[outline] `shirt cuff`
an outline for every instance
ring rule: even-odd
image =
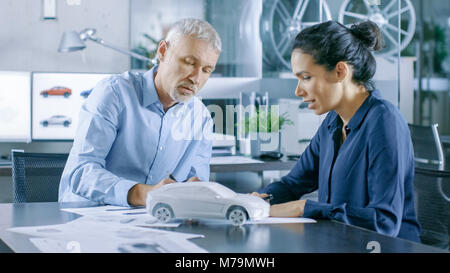
[[[317,218],[328,219],[332,208],[332,205],[330,204],[317,202],[317,201],[310,200],[308,199],[305,204],[304,213],[303,217],[310,218]]]
[[[129,190],[135,185],[138,184],[137,182],[130,180],[123,179],[123,180],[118,181],[109,192],[106,197],[105,199],[105,203],[112,205],[128,207],[131,206],[128,202],[127,199]]]

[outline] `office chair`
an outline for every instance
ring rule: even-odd
[[[424,126],[412,124],[408,124],[410,131],[413,145],[414,153],[414,159],[416,163],[420,166],[422,164],[429,164],[436,165],[440,170],[444,170],[444,154],[442,146],[437,127],[438,127],[438,124],[434,124],[430,126]]]
[[[58,198],[59,182],[69,154],[26,153],[20,151],[12,150],[12,166],[13,188],[13,203],[32,202],[57,202]]]
[[[417,217],[422,229],[420,237],[423,244],[425,244],[449,250],[450,238],[450,171],[433,170],[417,167],[415,171],[414,185]]]

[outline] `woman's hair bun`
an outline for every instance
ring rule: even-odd
[[[362,43],[370,50],[376,51],[380,50],[384,48],[384,44],[382,40],[381,32],[378,26],[373,22],[369,20],[354,24],[349,29],[352,34]]]

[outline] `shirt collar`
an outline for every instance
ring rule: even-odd
[[[352,131],[356,129],[360,126],[364,119],[364,118],[376,99],[380,99],[381,95],[379,91],[378,90],[374,90],[369,92],[369,95],[354,115],[350,120],[347,126],[350,131]],[[338,114],[333,111],[334,115],[334,117],[330,118],[330,120],[328,124],[328,130],[332,130],[339,126],[339,125],[342,126],[342,122]]]
[[[144,73],[143,76],[144,80],[143,85],[143,106],[146,107],[156,102],[159,102],[159,99],[156,90],[154,82],[154,78],[156,74],[158,68],[158,64],[150,70]]]
[[[144,78],[143,91],[143,106],[146,107],[154,103],[158,102],[162,105],[159,99],[156,89],[154,81],[158,68],[158,65],[155,65],[152,69],[144,73],[143,78]],[[187,104],[182,102],[178,102],[175,106],[179,107],[184,106]],[[187,102],[188,103],[192,101],[192,99],[191,99]]]
[[[332,111],[331,112],[331,116],[327,126],[329,131],[334,131],[334,129],[338,127],[338,126],[341,121],[338,114],[336,112]]]

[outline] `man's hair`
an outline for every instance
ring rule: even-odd
[[[214,28],[207,22],[199,19],[191,18],[187,18],[178,21],[173,24],[167,35],[165,39],[168,42],[169,46],[176,43],[178,39],[184,36],[190,36],[196,39],[206,40],[215,49],[219,52],[221,52],[222,43],[220,37]]]

